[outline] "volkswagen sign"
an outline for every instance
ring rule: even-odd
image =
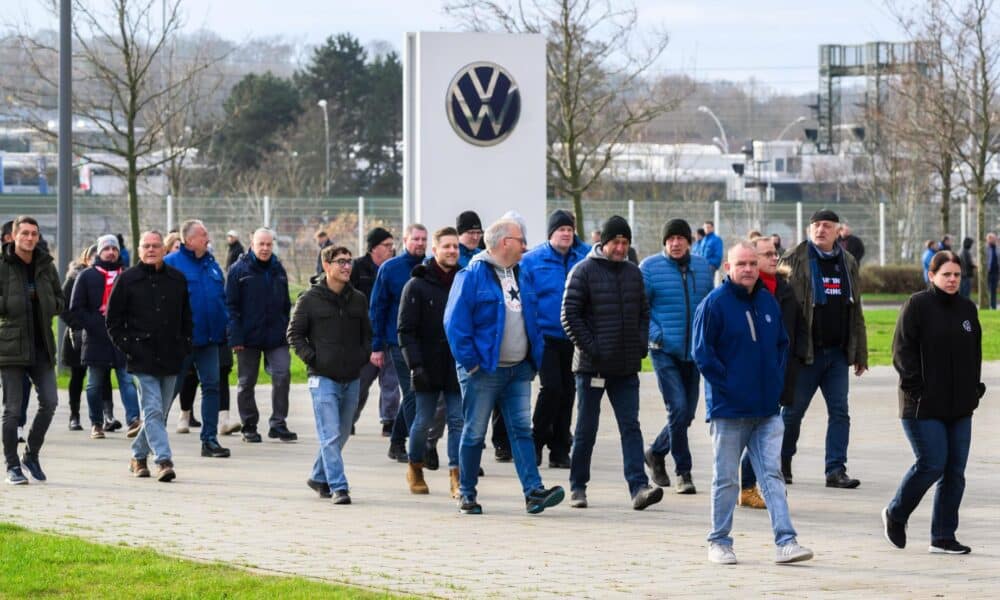
[[[491,146],[499,143],[508,137],[517,124],[521,107],[520,92],[512,76],[501,66],[492,62],[482,61],[472,63],[460,69],[449,86],[446,102],[446,111],[453,129],[464,140],[477,146]]]

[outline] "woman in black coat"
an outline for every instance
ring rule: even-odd
[[[930,553],[965,554],[972,550],[957,541],[958,513],[965,486],[964,474],[970,448],[972,415],[985,391],[985,386],[981,381],[981,329],[975,304],[958,293],[962,274],[962,260],[951,251],[940,251],[932,258],[929,270],[930,288],[911,296],[900,310],[893,341],[893,364],[899,375],[899,410],[904,432],[917,460],[904,476],[894,498],[882,512],[885,538],[896,548],[905,548],[907,521],[929,488],[937,483],[931,522]]]

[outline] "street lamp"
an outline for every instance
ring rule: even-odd
[[[808,119],[804,116],[799,116],[783,128],[777,137],[777,141],[781,141],[784,135],[788,132],[790,128],[799,123],[806,121]]]
[[[323,109],[323,113],[325,137],[325,182],[326,196],[329,197],[331,190],[330,165],[330,137],[328,111],[328,103],[326,99],[322,99],[318,101],[317,105]]]
[[[697,107],[697,111],[709,115],[715,122],[719,130],[724,149],[724,153],[729,154],[729,149],[726,134],[720,121],[714,113],[706,106],[702,105]]]

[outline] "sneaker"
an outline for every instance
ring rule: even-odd
[[[350,496],[347,490],[341,489],[333,492],[333,498],[332,503],[338,505],[348,505],[352,503]]]
[[[33,479],[40,482],[46,482],[46,476],[41,467],[37,456],[25,453],[21,459],[22,466],[27,469]]]
[[[459,510],[461,514],[479,515],[483,513],[481,505],[476,502],[475,498],[466,496],[462,496],[459,501]]]
[[[792,541],[777,548],[776,553],[775,562],[779,564],[786,564],[805,561],[809,560],[813,558],[813,552],[809,549],[799,545],[796,541]]]
[[[717,543],[711,543],[708,552],[708,558],[710,562],[723,565],[732,565],[737,563],[737,558],[731,546]]]
[[[104,431],[113,433],[118,430],[122,429],[123,425],[120,421],[112,417],[105,419],[104,427]]]
[[[311,489],[318,493],[319,497],[326,499],[331,498],[332,494],[329,486],[326,482],[322,482],[310,479],[307,479],[307,486]]]
[[[663,489],[659,487],[653,487],[648,485],[639,490],[633,497],[633,509],[639,511],[643,510],[648,507],[661,501],[663,497]]]
[[[7,469],[6,483],[13,485],[26,485],[30,482],[23,473],[20,466],[16,466],[11,468]]]
[[[435,446],[428,446],[425,451],[424,468],[431,471],[435,471],[438,470],[440,465],[438,452]]]
[[[176,479],[176,474],[174,470],[172,461],[167,460],[158,464],[158,469],[157,480],[166,483]]]
[[[692,478],[690,473],[683,473],[678,475],[677,482],[675,486],[675,492],[678,494],[686,494],[684,495],[696,494],[696,489],[693,483]]]
[[[554,454],[550,452],[550,456],[548,466],[552,469],[569,469],[571,465],[570,457],[565,454]]]
[[[499,447],[495,449],[494,455],[496,462],[506,463],[507,462],[511,462],[513,459],[511,451],[509,448]]]
[[[18,443],[25,443],[24,432],[24,428],[22,427],[18,427],[17,430]]]
[[[383,422],[382,426],[381,437],[391,437],[391,435],[394,423],[391,421]]]
[[[784,458],[784,456],[781,460],[781,471],[786,485],[789,485],[793,483],[793,479],[791,465],[791,458]]]
[[[221,424],[219,428],[219,434],[228,436],[240,432],[242,429],[242,424],[238,421],[236,422]]]
[[[391,442],[387,455],[390,460],[395,460],[396,462],[407,463],[408,461],[408,454],[404,442]]]
[[[756,486],[753,487],[741,489],[738,505],[750,508],[761,509],[766,509],[766,503]]]
[[[588,504],[586,495],[585,490],[574,490],[571,494],[571,499],[570,506],[574,508],[587,508]]]
[[[93,425],[90,436],[91,439],[105,439],[105,434],[102,425]]]
[[[929,552],[937,554],[968,554],[971,552],[971,548],[960,543],[956,540],[944,540],[933,542],[929,547]]]
[[[262,443],[262,438],[258,432],[253,428],[244,428],[242,432],[242,441],[246,443]]]
[[[136,419],[129,423],[126,434],[126,438],[135,438],[138,434],[142,426],[142,423],[140,419]]]
[[[671,483],[665,464],[665,457],[654,454],[652,449],[647,449],[644,455],[646,464],[649,468],[651,472],[651,478],[659,487],[670,487]]]
[[[857,488],[860,484],[860,480],[852,478],[847,475],[845,469],[826,476],[826,487],[846,489],[852,489]]]
[[[270,427],[268,433],[268,437],[272,439],[279,439],[283,442],[292,442],[297,441],[297,434],[288,430],[286,425],[281,425],[277,427]]]
[[[81,431],[84,429],[81,425],[79,416],[71,416],[68,426],[69,431]]]
[[[551,488],[539,488],[531,492],[526,498],[526,511],[530,514],[537,514],[543,512],[545,508],[549,508],[558,505],[564,498],[565,494],[562,486],[555,486]]]
[[[208,442],[203,442],[201,448],[201,457],[226,458],[230,457],[231,453],[229,449],[222,447],[216,439]]]
[[[891,518],[889,514],[888,507],[884,507],[882,511],[881,515],[884,528],[883,531],[885,539],[895,547],[901,549],[905,548],[906,542],[906,534],[907,524],[896,521]]]
[[[146,458],[140,459],[133,458],[130,460],[129,471],[137,478],[146,478],[150,477],[150,472],[148,468],[147,460]]]

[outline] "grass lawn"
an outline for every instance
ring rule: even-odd
[[[298,577],[258,575],[220,563],[203,563],[169,557],[150,550],[101,545],[74,538],[33,532],[13,525],[0,523],[0,546],[4,558],[0,562],[0,598],[66,597],[137,598],[303,598],[391,598],[388,594],[340,585],[322,583]]]

